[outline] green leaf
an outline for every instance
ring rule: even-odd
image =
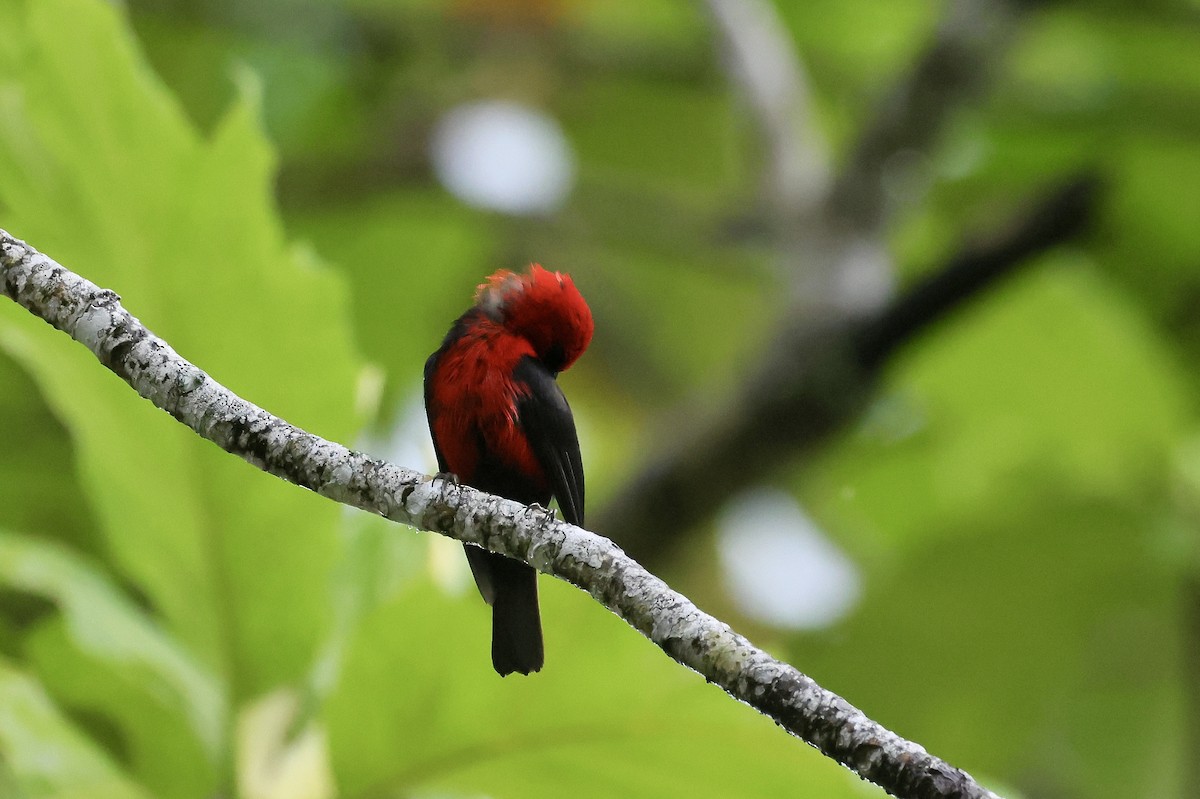
[[[10,358],[0,350],[0,437],[4,442],[5,453],[38,453],[36,458],[0,457],[0,527],[51,536],[93,553],[98,545],[98,534],[74,471],[70,439],[67,432],[50,411],[30,377]]]
[[[97,714],[116,723],[136,773],[161,796],[198,796],[214,782],[223,756],[226,704],[222,686],[96,569],[57,545],[0,531],[0,587],[52,600],[62,614],[62,621],[42,626],[30,640],[30,658],[46,686],[72,706]]]
[[[1139,317],[1135,307],[1083,263],[1065,257],[998,290],[948,324],[948,335],[925,339],[897,365],[890,385],[859,431],[826,454],[804,490],[811,503],[836,523],[867,532],[886,536],[888,545],[920,544],[925,536],[947,530],[943,522],[994,504],[997,486],[1030,485],[1028,476],[1054,474],[1098,496],[1136,500],[1162,472],[1165,453],[1189,423],[1185,387],[1157,333]]]
[[[87,278],[121,293],[127,307],[180,351],[234,391],[321,435],[350,441],[358,425],[353,396],[359,366],[350,340],[346,292],[341,281],[307,254],[286,246],[271,198],[273,157],[259,129],[255,86],[244,77],[239,101],[207,142],[200,138],[145,66],[114,6],[86,0],[40,0],[1,12],[0,25],[19,45],[0,81],[0,102],[6,103],[0,130],[0,200],[7,209],[4,225]],[[26,368],[74,439],[81,477],[116,568],[142,590],[185,646],[230,684],[236,700],[302,676],[332,621],[326,591],[339,550],[336,506],[241,464],[149,406],[79,347],[12,306],[0,309],[0,345]]]
[[[386,370],[390,390],[384,407],[391,408],[417,385],[425,358],[440,345],[450,321],[466,308],[476,285],[499,266],[489,246],[494,224],[440,192],[422,190],[396,192],[363,202],[326,209],[321,213],[296,213],[290,227],[310,240],[319,252],[336,257],[344,269],[355,298],[354,324],[365,355]],[[402,285],[404,302],[397,301]],[[380,287],[396,287],[391,292]]]
[[[922,743],[928,750],[975,774],[1040,774],[1051,793],[1073,786],[1080,796],[1114,799],[1136,795],[1178,796],[1182,772],[1163,756],[1163,741],[1180,741],[1185,735],[1180,709],[1186,706],[1178,665],[1182,629],[1179,565],[1160,556],[1162,530],[1142,503],[1124,498],[1100,498],[1088,488],[1042,469],[1029,471],[1026,484],[998,486],[991,501],[957,517],[942,520],[937,529],[873,573],[860,612],[831,634],[798,638],[790,651],[817,674],[836,674],[837,686],[872,717]],[[1114,740],[1121,741],[1121,757],[1113,757]]]
[[[864,791],[853,776],[676,663],[581,591],[542,577],[542,601],[547,648],[546,668],[536,676],[499,678],[492,670],[489,656],[490,612],[471,587],[452,596],[426,583],[413,584],[369,617],[349,647],[344,674],[328,705],[326,714],[336,774],[347,795],[469,796],[484,793],[494,797],[615,796],[703,797],[805,795],[832,797],[883,796],[881,791]]]
[[[1182,564],[1167,526],[1169,457],[1192,424],[1184,381],[1168,348],[1130,300],[1076,257],[1059,256],[990,295],[912,350],[890,376],[888,391],[856,436],[850,436],[810,470],[803,491],[833,530],[854,532],[843,539],[860,553],[868,592],[854,617],[830,633],[798,637],[792,649],[816,674],[833,673],[845,695],[884,724],[901,730],[961,768],[1004,774],[1045,774],[1046,790],[1100,797],[1177,794],[1178,773],[1165,765],[1159,742],[1181,736],[1177,649],[1182,622],[1178,583]],[[1112,758],[1112,740],[1123,740],[1122,757]],[[930,690],[903,690],[918,683]]]
[[[35,681],[4,661],[0,661],[0,760],[9,774],[0,778],[0,788],[16,787],[15,799],[150,799],[151,795],[121,774],[117,767],[65,718]]]

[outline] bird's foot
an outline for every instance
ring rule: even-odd
[[[553,523],[556,519],[555,513],[552,509],[542,506],[538,503],[532,503],[526,508],[525,515],[532,514],[538,517],[539,524],[544,526]]]
[[[442,483],[439,494],[442,500],[446,500],[450,487],[459,488],[461,484],[459,477],[455,474],[451,472],[439,472],[434,475],[430,481],[431,485],[440,482]]]

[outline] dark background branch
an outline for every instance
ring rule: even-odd
[[[777,217],[776,247],[792,285],[792,301],[775,336],[758,363],[740,383],[743,389],[708,416],[686,407],[669,415],[687,421],[646,451],[655,453],[596,515],[597,527],[646,562],[658,563],[687,532],[710,517],[730,496],[801,459],[858,416],[872,395],[876,376],[895,351],[927,326],[1037,253],[1077,233],[1090,210],[1095,187],[1083,177],[1035,202],[1033,212],[1018,217],[987,246],[968,248],[898,299],[887,300],[892,266],[881,238],[892,210],[889,172],[895,159],[931,152],[953,113],[982,95],[1007,51],[1026,4],[1004,0],[959,0],[952,4],[907,73],[883,96],[820,203]],[[766,131],[768,149],[779,135]]]
[[[759,366],[741,382],[743,388],[706,422],[689,418],[687,427],[656,451],[663,454],[644,467],[598,515],[595,529],[617,541],[639,560],[658,563],[696,526],[711,516],[729,496],[786,468],[855,420],[871,398],[880,372],[903,346],[996,283],[1049,250],[1083,233],[1095,212],[1100,183],[1090,175],[1073,178],[1047,192],[986,245],[968,246],[878,313],[865,319],[803,320],[784,328],[761,359]]]
[[[846,165],[836,180],[827,203],[832,214],[866,230],[879,230],[887,219],[887,191],[884,183],[893,158],[927,152],[936,142],[952,115],[984,92],[1009,46],[1023,6],[1008,0],[960,0],[952,4],[928,45],[918,56],[909,73],[884,95],[873,117],[868,121]]]
[[[1096,174],[1083,174],[1050,190],[1008,228],[993,235],[990,241],[968,246],[909,288],[874,319],[864,325],[859,346],[859,358],[862,364],[872,370],[879,368],[903,345],[968,301],[1048,250],[1084,232],[1095,215],[1101,181]]]

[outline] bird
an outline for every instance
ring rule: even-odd
[[[424,396],[428,421],[440,474],[453,477],[465,485],[521,503],[549,508],[553,498],[566,522],[579,526],[584,524],[585,479],[573,412],[555,379],[583,354],[593,337],[594,325],[591,311],[569,275],[551,271],[534,262],[523,274],[500,268],[477,288],[474,304],[453,323],[439,348],[428,357],[424,371]],[[501,677],[514,673],[528,674],[542,670],[545,659],[535,570],[526,563],[464,543],[467,559],[479,592],[492,609],[492,665]]]

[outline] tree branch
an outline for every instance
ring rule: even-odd
[[[707,420],[695,422],[695,414],[674,414],[689,420],[686,429],[673,429],[653,459],[596,516],[595,527],[618,541],[637,559],[653,563],[672,550],[695,527],[713,514],[729,496],[779,472],[782,467],[818,447],[856,418],[871,396],[879,374],[894,353],[935,323],[1038,255],[1078,234],[1094,215],[1099,182],[1090,177],[1078,177],[1053,190],[988,245],[968,248],[874,315],[803,319],[782,329],[757,366],[741,383],[741,389]]]
[[[704,0],[704,6],[721,41],[725,67],[755,120],[765,151],[763,179],[767,203],[778,226],[793,227],[797,219],[813,212],[815,206],[827,190],[830,174],[826,145],[811,118],[809,83],[792,42],[774,6],[766,0]]]
[[[897,158],[923,154],[932,148],[951,113],[980,92],[1008,44],[1025,3],[1020,0],[955,0],[910,71],[884,97],[834,180],[821,176],[821,165],[810,166],[810,177],[820,183],[808,191],[775,191],[777,205],[819,191],[819,199],[775,210],[772,217],[780,259],[791,278],[792,299],[776,336],[740,384],[744,387],[717,411],[700,420],[687,409],[673,411],[668,418],[689,420],[643,450],[654,453],[594,517],[596,526],[640,559],[653,564],[710,516],[733,494],[766,478],[820,446],[864,409],[887,358],[918,332],[1035,253],[1075,234],[1072,210],[1082,219],[1091,212],[1092,189],[1078,190],[1082,208],[1050,209],[1044,233],[962,256],[962,263],[898,300],[892,300],[892,266],[882,240],[895,181],[888,177]],[[710,1],[708,9],[725,44],[735,83],[756,113],[769,153],[768,168],[799,172],[788,164],[801,153],[816,159],[817,147],[811,142],[788,147],[781,137],[796,134],[796,117],[807,112],[804,79],[798,60],[778,56],[782,24],[757,0]],[[763,76],[768,64],[789,74],[775,84]],[[1026,232],[1044,209],[1016,225]]]
[[[0,230],[0,290],[23,307],[89,348],[99,360],[140,394],[203,437],[265,471],[335,500],[423,530],[435,532],[514,557],[587,591],[683,665],[689,667],[848,768],[896,796],[917,799],[948,797],[999,799],[967,775],[871,720],[856,708],[790,666],[772,658],[649,573],[608,540],[528,507],[465,487],[458,487],[359,453],[306,432],[238,397],[175,352],[122,307],[118,296],[87,281]]]
[[[925,153],[933,147],[951,114],[982,91],[1011,40],[1018,16],[1025,6],[1021,0],[954,0],[925,49],[920,53],[909,73],[887,92],[861,134],[847,162],[832,187],[827,203],[830,212],[857,228],[872,232],[881,231],[888,217],[887,173],[896,156]]]
[[[894,282],[892,265],[881,239],[899,196],[907,196],[921,170],[904,170],[905,164],[920,163],[937,144],[943,130],[956,111],[982,93],[1008,47],[1024,4],[1021,0],[952,0],[930,39],[909,70],[880,99],[835,178],[826,184],[823,198],[778,238],[784,260],[792,262],[794,307],[789,316],[852,316],[877,311],[890,296]]]
[[[863,327],[858,348],[859,357],[868,368],[877,369],[900,347],[965,303],[1043,252],[1085,231],[1091,221],[1102,185],[1095,174],[1083,174],[1067,181],[1033,203],[1033,207],[986,243],[966,247],[943,265],[915,284]]]
[[[928,322],[908,331],[895,327],[907,312],[922,313],[911,297],[891,301],[894,271],[882,239],[895,189],[895,162],[930,152],[952,113],[981,92],[1012,38],[1019,17],[1032,0],[951,0],[946,13],[909,72],[882,98],[835,179],[822,181],[818,201],[772,211],[778,255],[791,279],[791,300],[775,337],[741,382],[743,389],[707,418],[687,408],[673,410],[667,418],[689,420],[685,428],[675,427],[643,451],[654,453],[593,517],[595,524],[639,559],[653,564],[733,495],[809,454],[864,409],[884,360]],[[757,115],[768,151],[790,160],[802,151],[815,158],[813,142],[789,148],[778,141],[806,107],[806,91],[798,60],[771,55],[780,46],[781,22],[757,0],[709,1],[709,12],[729,54],[735,83]],[[790,75],[773,85],[760,74],[769,62]],[[1006,273],[1032,251],[1007,257],[1001,252],[998,276]],[[977,278],[965,276],[981,264],[972,256],[957,274],[971,284]],[[923,309],[944,313],[974,293],[970,291],[948,303]],[[787,196],[806,197],[811,191],[776,191],[777,202],[787,204]],[[1072,234],[1062,229],[1038,246],[1044,249]],[[809,174],[822,174],[818,164]]]

